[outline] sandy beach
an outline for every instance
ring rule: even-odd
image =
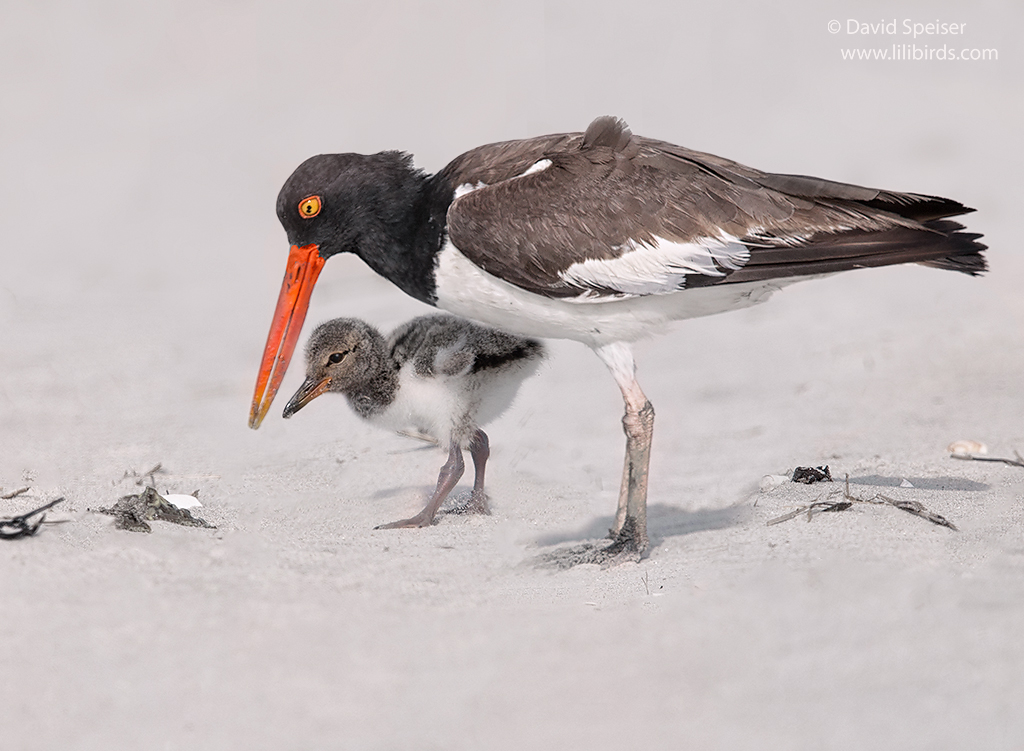
[[[12,749],[715,749],[1015,749],[1024,747],[1024,467],[950,458],[951,441],[980,440],[996,458],[1024,451],[1024,260],[1013,225],[1022,196],[1020,9],[1006,4],[790,4],[774,7],[529,3],[296,6],[288,3],[61,4],[4,9],[0,48],[5,116],[0,123],[0,496],[0,516],[11,517],[63,496],[35,537],[0,541],[0,703],[6,713],[0,746]],[[650,478],[650,552],[639,564],[559,570],[542,564],[550,551],[604,536],[613,520],[622,463],[621,397],[603,365],[584,345],[557,340],[510,410],[489,427],[491,517],[445,514],[425,530],[373,530],[421,508],[446,453],[360,422],[341,398],[328,396],[285,422],[281,397],[258,432],[245,426],[252,390],[289,246],[273,210],[280,184],[312,153],[403,149],[429,172],[476,144],[583,128],[599,114],[622,116],[635,131],[769,170],[951,197],[978,209],[963,221],[986,238],[990,272],[979,278],[916,266],[852,272],[788,287],[762,306],[683,323],[637,346],[640,379],[657,412]],[[325,265],[305,329],[334,316],[359,316],[386,330],[429,310],[347,255]],[[122,531],[96,510],[152,484],[161,493],[198,494],[209,530],[156,521],[150,534]],[[998,50],[999,60],[844,61],[840,49],[909,43]],[[846,22],[857,17],[966,23],[957,39],[848,35]],[[915,502],[955,524],[956,532],[883,502],[767,523],[822,498],[838,502],[847,475],[852,497]],[[763,477],[825,464],[839,483],[762,485]],[[303,378],[297,359],[280,390],[286,400]]]

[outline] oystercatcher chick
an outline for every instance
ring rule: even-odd
[[[913,263],[975,275],[986,269],[979,237],[948,218],[973,211],[952,199],[862,187],[812,177],[766,173],[719,157],[632,134],[621,120],[602,116],[585,131],[487,145],[468,151],[432,176],[415,169],[408,154],[391,151],[371,155],[333,154],[312,157],[299,166],[281,189],[276,209],[292,247],[250,411],[250,426],[256,429],[269,407],[294,349],[317,275],[330,256],[349,251],[414,298],[456,314],[526,336],[575,339],[590,346],[611,370],[625,401],[626,458],[611,546],[602,552],[608,558],[639,558],[647,547],[646,502],[654,411],[637,381],[630,343],[676,320],[719,313],[760,303],[785,284],[857,268]]]
[[[377,528],[423,527],[433,523],[437,511],[464,473],[463,449],[468,447],[475,469],[474,489],[467,510],[488,513],[484,482],[485,468],[489,453],[489,439],[480,427],[501,415],[512,402],[522,382],[535,372],[544,355],[542,345],[535,340],[519,337],[448,315],[429,315],[412,319],[386,337],[372,326],[358,319],[340,318],[326,322],[314,330],[307,345],[307,374],[304,382],[286,406],[282,415],[287,419],[317,396],[330,392],[343,393],[354,412],[367,421],[398,432],[413,432],[428,436],[448,449],[448,460],[440,470],[435,491],[419,514]]]

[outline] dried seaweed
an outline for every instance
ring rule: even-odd
[[[172,522],[179,525],[214,529],[215,527],[204,520],[194,516],[186,509],[179,508],[162,497],[151,487],[147,487],[141,494],[124,496],[117,501],[113,507],[92,509],[97,512],[115,516],[115,526],[120,529],[139,532],[151,532],[152,528],[147,522],[156,520]]]
[[[859,498],[851,494],[849,484],[849,476],[846,475],[844,490],[834,490],[812,502],[786,514],[772,519],[767,522],[768,527],[794,518],[803,514],[807,514],[807,521],[811,520],[815,514],[825,512],[836,512],[850,509],[854,503],[877,505],[888,505],[922,518],[934,524],[958,531],[957,527],[943,516],[929,510],[917,501],[897,500],[881,494],[877,494],[870,498]],[[827,500],[840,495],[844,500],[839,501]]]
[[[61,497],[25,514],[0,520],[0,539],[16,539],[35,535],[45,520],[45,511],[64,501],[64,497]],[[33,523],[28,520],[41,513],[40,519]]]

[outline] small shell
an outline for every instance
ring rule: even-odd
[[[789,475],[764,475],[760,481],[759,488],[761,492],[768,492],[790,481]]]
[[[986,445],[980,442],[969,440],[959,440],[952,443],[947,447],[947,451],[952,454],[965,456],[974,455],[984,455],[988,453],[988,449]]]
[[[195,508],[201,508],[202,505],[198,499],[192,495],[176,494],[169,494],[162,497],[168,502],[180,509],[184,509],[189,510]]]

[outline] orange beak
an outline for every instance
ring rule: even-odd
[[[267,413],[282,382],[299,337],[308,307],[313,288],[325,261],[319,254],[319,245],[291,246],[287,267],[264,352],[250,412],[249,427],[257,430]]]

